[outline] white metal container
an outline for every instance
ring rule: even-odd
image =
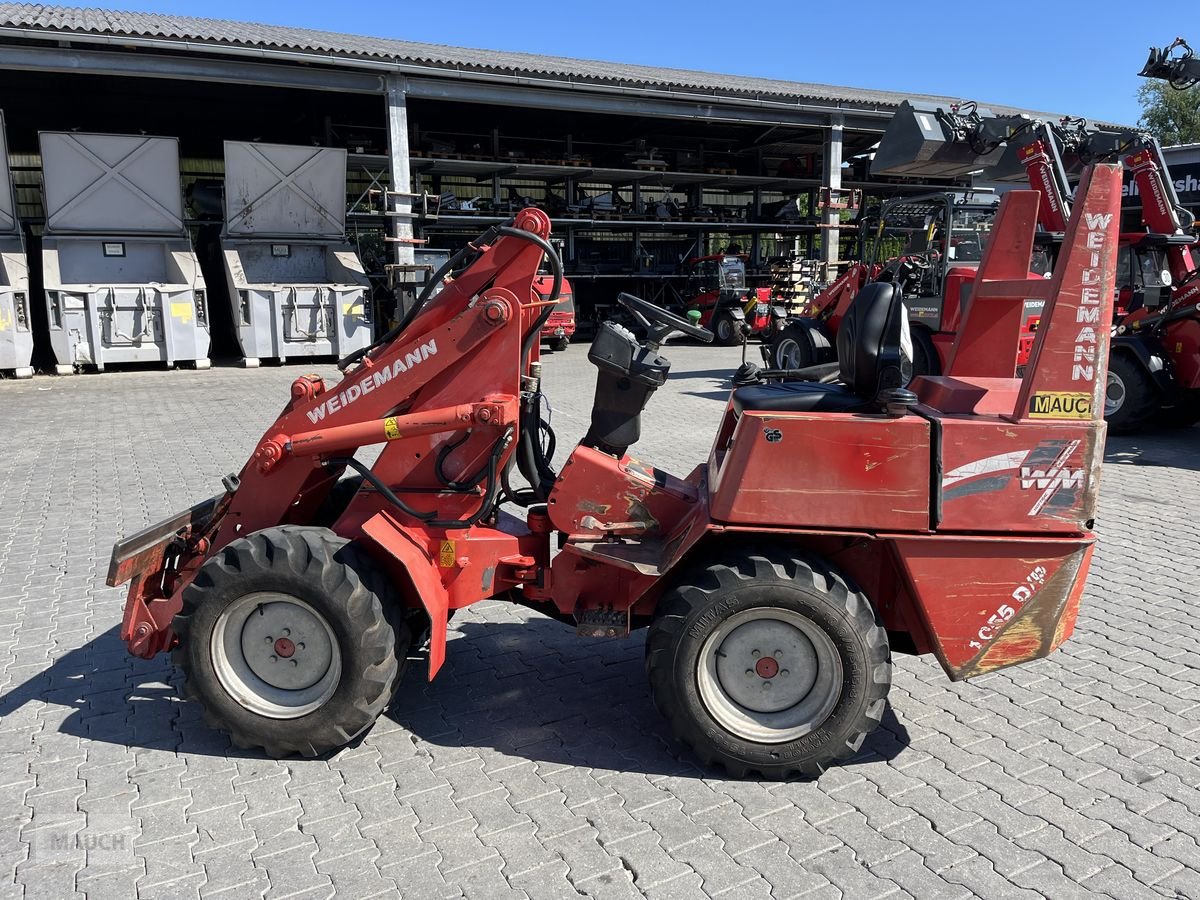
[[[233,316],[247,367],[257,365],[262,357],[283,360],[297,357],[344,356],[371,343],[372,333],[367,278],[357,254],[345,238],[346,151],[339,149],[226,141],[225,146],[225,221],[221,245]]]
[[[183,218],[177,139],[136,135],[43,132],[40,136],[47,227],[42,244],[43,277],[51,341],[60,374],[88,365],[101,370],[112,363],[192,361],[199,368],[207,368],[210,342],[204,282]]]

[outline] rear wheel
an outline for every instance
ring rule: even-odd
[[[569,348],[570,338],[565,337],[554,338],[550,343],[550,348],[555,351],[564,351]]]
[[[1129,433],[1143,425],[1157,410],[1156,392],[1149,375],[1138,361],[1126,353],[1115,353],[1110,355],[1106,387],[1104,415],[1109,428],[1113,433]]]
[[[739,332],[738,324],[733,317],[726,311],[719,311],[713,317],[711,327],[717,343],[723,346],[734,346],[741,343],[741,336]]]
[[[647,639],[647,669],[655,705],[670,719],[673,731],[707,763],[721,763],[734,777],[756,772],[780,780],[798,773],[814,775],[855,752],[881,720],[892,675],[887,637],[866,597],[825,565],[776,551],[730,558],[685,575],[660,602],[660,610]]]
[[[312,757],[346,745],[366,731],[389,704],[401,678],[412,637],[388,588],[378,578],[370,559],[353,545],[324,529],[282,525],[234,541],[203,565],[183,594],[183,605],[172,626],[181,643],[172,656],[185,675],[187,694],[202,703],[208,724],[228,733],[237,747],[263,747],[273,757],[297,753]]]

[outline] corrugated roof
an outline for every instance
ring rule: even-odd
[[[645,66],[547,56],[525,53],[465,48],[216,19],[37,4],[0,4],[0,36],[7,30],[43,31],[56,37],[86,35],[183,41],[229,47],[292,51],[326,57],[335,65],[337,57],[378,61],[382,64],[402,63],[471,72],[511,74],[575,82],[620,85],[796,102],[815,101],[823,105],[844,104],[860,107],[894,107],[908,97],[947,103],[951,98]],[[993,109],[1006,111],[1012,108],[990,104]]]

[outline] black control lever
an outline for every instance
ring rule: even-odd
[[[630,311],[649,332],[649,341],[657,346],[671,331],[679,331],[686,335],[709,344],[714,340],[713,332],[631,294],[620,293],[617,300]]]

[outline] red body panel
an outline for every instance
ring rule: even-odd
[[[739,416],[730,406],[722,432],[729,432],[728,443],[715,446],[710,457],[710,513],[716,522],[736,524],[770,523],[783,527],[888,530],[928,530],[930,513],[930,471],[929,424],[918,417],[890,419],[878,416],[833,416],[814,413],[767,414],[747,411]]]
[[[1073,632],[1080,596],[1089,566],[1094,539],[1089,536],[1040,541],[1005,538],[896,538],[893,543],[904,572],[913,587],[917,610],[934,642],[934,650],[947,672],[957,679],[980,674],[1029,659],[1046,656]]]
[[[1019,429],[997,416],[990,422],[978,415],[968,419],[941,417],[943,434],[940,531],[979,532],[1050,532],[1077,534],[1088,530],[1095,513],[1103,434],[1091,422],[1027,425]],[[980,521],[981,504],[987,509],[986,520]]]

